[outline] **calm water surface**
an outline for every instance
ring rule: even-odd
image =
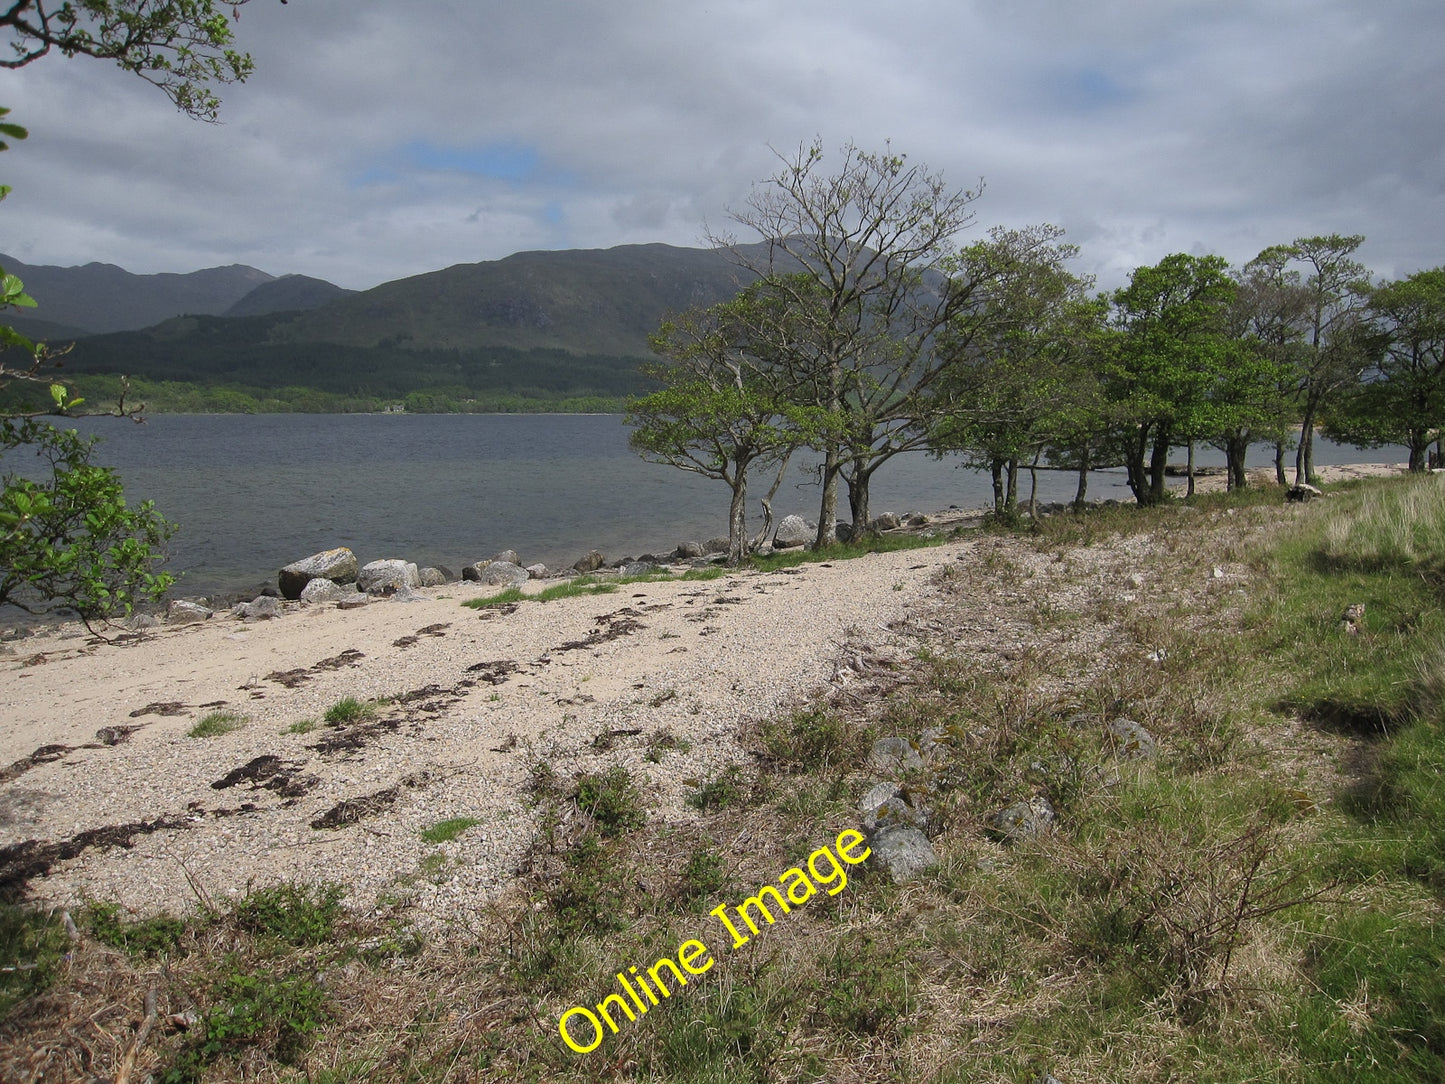
[[[140,426],[108,419],[83,420],[80,427],[103,437],[96,460],[119,469],[130,500],[152,499],[167,518],[181,525],[170,545],[170,571],[184,574],[176,593],[197,594],[249,589],[273,580],[280,566],[330,546],[350,546],[362,561],[396,557],[454,569],[509,547],[531,562],[564,567],[595,546],[609,558],[672,550],[679,541],[726,534],[727,486],[662,465],[646,463],[627,447],[627,429],[616,415],[156,415]],[[949,460],[912,454],[887,463],[874,478],[873,512],[981,507],[992,501],[988,476]],[[816,517],[818,490],[803,469],[815,459],[801,461],[775,502],[775,513]],[[1365,451],[1317,445],[1317,462],[1400,461],[1399,450]],[[1040,472],[1041,500],[1068,500],[1074,493],[1073,474]],[[1122,472],[1099,472],[1090,479],[1091,498],[1129,497]],[[1259,465],[1270,463],[1270,452],[1260,448]]]

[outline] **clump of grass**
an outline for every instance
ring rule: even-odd
[[[1360,495],[1358,509],[1351,514],[1332,517],[1325,529],[1320,551],[1324,563],[1333,568],[1372,571],[1421,572],[1437,578],[1445,572],[1445,553],[1440,542],[1445,536],[1445,479],[1429,475],[1367,489]]]
[[[740,766],[730,765],[712,779],[703,782],[694,793],[687,798],[687,804],[703,812],[716,811],[742,804],[748,793],[747,781]]]
[[[326,710],[323,717],[325,724],[332,726],[342,726],[369,718],[375,714],[376,708],[375,703],[365,702],[349,696],[338,701]]]
[[[282,733],[303,735],[311,732],[317,729],[320,724],[313,718],[305,718],[296,721],[282,731]]]
[[[616,765],[599,774],[588,773],[579,778],[575,795],[577,807],[590,816],[604,838],[614,837],[646,823],[647,815],[642,792],[628,770],[620,765]]]
[[[643,758],[652,763],[660,763],[665,753],[669,751],[688,752],[691,748],[691,743],[684,739],[680,739],[668,728],[663,728],[653,733],[649,739]]]
[[[4,1019],[14,1005],[46,989],[53,981],[69,947],[67,932],[59,915],[13,904],[0,904],[0,1020]]]
[[[811,705],[794,712],[786,718],[763,721],[757,728],[757,741],[765,758],[776,768],[787,772],[797,773],[862,766],[874,736],[868,728],[854,724],[821,705]]]
[[[208,738],[220,736],[234,731],[246,725],[249,721],[247,717],[237,712],[222,710],[217,710],[204,716],[188,731],[188,736],[195,738]]]
[[[702,910],[707,908],[697,906],[727,887],[729,877],[725,861],[721,855],[710,847],[705,846],[694,849],[680,872],[677,896],[683,904]]]
[[[476,818],[463,816],[443,820],[421,832],[422,839],[429,843],[436,844],[450,841],[455,839],[468,829],[482,823]]]
[[[123,917],[119,904],[104,902],[92,905],[86,916],[86,924],[94,936],[103,943],[122,950],[133,958],[163,958],[175,955],[187,930],[187,922],[165,915],[133,920]]]
[[[337,921],[342,912],[340,901],[345,896],[345,888],[335,884],[308,886],[281,884],[252,892],[237,904],[234,912],[237,925],[248,932],[267,935],[296,946],[305,946],[321,944],[331,938]]]

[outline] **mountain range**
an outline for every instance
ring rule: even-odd
[[[495,261],[458,265],[356,292],[300,275],[275,277],[242,264],[181,274],[136,275],[106,263],[67,268],[27,265],[0,254],[0,266],[21,278],[39,307],[11,314],[8,321],[24,333],[54,341],[76,340],[65,366],[72,373],[121,373],[145,379],[266,388],[303,386],[335,394],[403,395],[437,386],[465,392],[561,395],[625,395],[641,388],[637,362],[650,356],[648,337],[669,314],[729,298],[739,290],[742,272],[724,251],[649,244],[606,249],[523,252]]]

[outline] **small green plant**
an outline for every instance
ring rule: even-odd
[[[198,721],[187,734],[194,738],[208,738],[220,736],[234,731],[246,725],[248,721],[247,717],[237,712],[219,710],[207,714]]]
[[[617,765],[600,774],[585,774],[579,778],[575,798],[578,808],[592,817],[603,837],[610,838],[642,825],[647,819],[641,790],[625,767]]]
[[[680,901],[694,908],[726,887],[730,879],[722,856],[710,848],[701,846],[692,852],[681,872],[677,894]]]
[[[162,1079],[169,1084],[189,1084],[202,1079],[208,1067],[223,1057],[234,1057],[254,1046],[270,1052],[282,1065],[294,1064],[305,1050],[311,1036],[329,1019],[325,991],[311,974],[259,972],[244,966],[233,956],[229,970],[213,987],[213,1002],[204,1014],[196,1039],[184,1048]]]
[[[477,818],[463,816],[451,818],[441,821],[422,831],[422,839],[429,843],[437,844],[455,839],[468,829],[481,823]]]
[[[314,718],[306,718],[294,722],[282,731],[282,733],[303,735],[310,733],[318,728],[319,724]]]
[[[716,811],[741,804],[747,796],[748,788],[746,779],[740,766],[731,764],[715,777],[702,783],[694,793],[687,798],[687,804],[703,812]]]
[[[327,884],[304,886],[281,884],[253,892],[238,903],[234,912],[237,925],[248,932],[270,936],[295,946],[317,945],[330,939],[342,911],[340,902],[346,892],[341,885]]]
[[[871,732],[846,721],[819,704],[795,712],[785,719],[764,721],[757,730],[762,754],[776,767],[791,773],[811,772],[830,767],[835,768],[859,766],[865,758],[872,739]]]
[[[0,1020],[4,1019],[12,1006],[48,987],[54,978],[58,967],[69,947],[67,933],[59,916],[8,903],[0,905]]]
[[[86,923],[94,936],[103,943],[122,950],[134,958],[168,957],[175,955],[187,928],[185,921],[164,915],[138,920],[129,920],[124,917],[118,904],[106,902],[93,905],[86,916]]]
[[[669,751],[688,752],[691,748],[691,743],[684,739],[677,738],[670,729],[664,728],[653,733],[648,742],[644,758],[652,763],[660,763],[665,753]]]
[[[340,700],[327,709],[323,716],[325,723],[331,726],[341,726],[357,722],[369,718],[375,714],[376,708],[374,703],[360,701],[353,697],[348,696]]]

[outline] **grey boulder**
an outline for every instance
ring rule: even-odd
[[[306,585],[301,592],[300,601],[311,604],[337,602],[356,597],[359,593],[354,584],[342,585],[326,579],[314,579]]]
[[[171,624],[184,624],[200,622],[209,619],[214,612],[207,607],[198,603],[187,600],[175,600],[168,606],[167,621]]]
[[[356,581],[359,589],[369,594],[392,594],[404,588],[414,588],[420,586],[420,571],[414,563],[399,559],[385,559],[368,563],[359,570]]]
[[[478,583],[488,586],[500,586],[504,587],[519,586],[531,578],[527,570],[511,562],[494,560],[479,569],[475,578]]]
[[[1041,796],[1037,796],[1027,801],[1017,803],[988,817],[987,826],[992,835],[1004,842],[1015,842],[1039,837],[1052,830],[1057,818],[1055,811],[1047,799]]]
[[[318,553],[288,565],[281,569],[278,575],[278,586],[283,597],[293,600],[299,599],[303,589],[312,579],[324,579],[339,583],[349,583],[356,580],[359,572],[357,558],[349,548],[339,547]]]
[[[897,885],[915,879],[931,868],[939,864],[938,856],[929,840],[919,829],[909,826],[897,826],[880,829],[870,840],[870,859],[885,870]]]
[[[774,535],[773,544],[774,548],[793,548],[803,546],[814,537],[814,532],[802,517],[791,513],[780,521]]]
[[[593,572],[602,567],[605,562],[605,556],[599,551],[594,549],[590,551],[577,561],[573,567],[576,571],[583,573]]]

